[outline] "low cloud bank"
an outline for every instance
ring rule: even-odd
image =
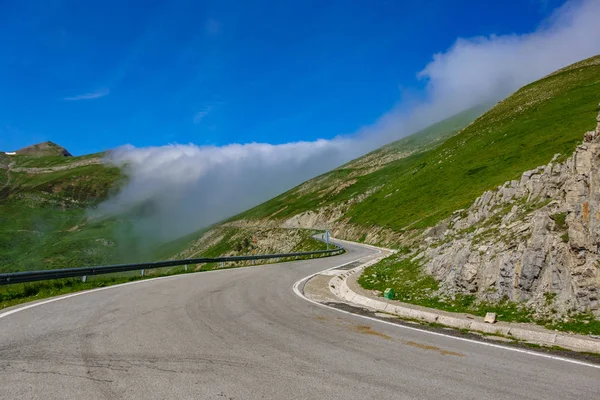
[[[349,151],[357,152],[352,141],[343,139],[323,140],[275,145],[259,143],[235,144],[219,147],[212,146],[178,145],[145,148],[123,147],[111,152],[108,162],[124,166],[130,182],[115,196],[102,204],[93,214],[108,215],[120,214],[140,208],[136,224],[138,233],[145,232],[164,241],[189,233],[249,208],[308,178],[335,167],[346,158]]]
[[[221,146],[172,145],[146,148],[122,147],[112,152],[107,162],[125,167],[129,182],[119,193],[100,205],[92,214],[106,216],[130,211],[144,205],[146,211],[135,221],[137,232],[151,235],[161,241],[166,241],[206,226],[242,211],[367,152],[476,105],[497,101],[524,85],[572,63],[600,53],[600,0],[570,1],[555,11],[535,32],[521,35],[509,35],[457,39],[453,46],[444,53],[435,54],[432,61],[416,76],[427,81],[426,89],[421,100],[400,103],[376,122],[353,134],[332,139],[274,145],[262,143],[236,144]]]

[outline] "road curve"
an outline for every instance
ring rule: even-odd
[[[600,369],[530,355],[400,328],[331,310],[308,302],[294,294],[292,287],[296,281],[310,274],[372,254],[372,249],[345,244],[348,253],[337,257],[185,275],[146,281],[75,296],[6,314],[19,308],[0,312],[0,398],[5,399],[122,399],[360,399],[373,398],[414,399],[507,399],[597,399],[600,392]]]

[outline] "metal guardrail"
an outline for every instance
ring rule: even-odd
[[[17,272],[13,273],[4,273],[0,274],[0,285],[31,282],[45,280],[75,277],[85,277],[95,275],[159,268],[192,264],[209,263],[218,263],[244,261],[296,257],[327,254],[336,255],[333,253],[341,253],[344,249],[339,245],[331,244],[337,248],[326,250],[277,254],[207,258],[198,258],[131,264],[125,264],[59,269]]]

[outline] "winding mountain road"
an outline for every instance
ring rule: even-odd
[[[293,293],[294,283],[310,274],[372,254],[374,250],[357,245],[345,245],[348,253],[336,257],[160,278],[76,295],[26,308],[20,306],[0,312],[0,399],[116,399],[127,398],[150,399],[414,399],[507,399],[596,399],[600,397],[600,368],[531,355],[398,327],[339,312],[311,303]]]

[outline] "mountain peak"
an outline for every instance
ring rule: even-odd
[[[50,141],[44,142],[25,147],[21,149],[16,151],[16,154],[22,155],[26,155],[38,157],[47,156],[56,156],[71,157],[72,155],[64,148]]]

